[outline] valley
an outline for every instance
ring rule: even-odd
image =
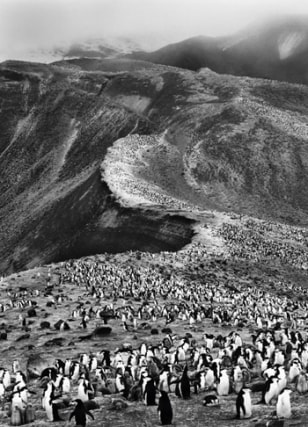
[[[1,376],[10,371],[11,380],[1,396],[0,424],[11,424],[10,401],[17,392],[12,362],[16,359],[25,374],[29,400],[35,412],[34,426],[50,425],[41,401],[43,390],[55,382],[51,373],[69,378],[71,390],[63,391],[58,384],[55,401],[62,421],[53,421],[54,426],[70,425],[69,416],[80,393],[80,384],[88,384],[92,398],[85,399],[96,419],[87,421],[89,426],[160,426],[156,406],[146,406],[142,392],[147,381],[155,380],[157,404],[160,390],[167,386],[174,413],[173,426],[304,426],[307,418],[307,284],[308,252],[307,245],[308,89],[305,85],[221,74],[206,68],[194,71],[127,58],[88,58],[64,60],[49,65],[8,60],[0,65],[0,159],[1,163],[0,226],[0,302]],[[281,391],[284,385],[291,389],[292,415],[283,419],[276,412],[277,392],[269,403],[262,400],[262,391],[273,373]],[[246,419],[237,419],[235,405],[239,387],[251,388],[252,415]],[[200,378],[215,370],[215,363],[228,373],[230,387],[226,393],[220,393],[220,374],[202,386]],[[188,369],[190,398],[183,398],[174,388],[182,381],[185,364]],[[218,395],[219,405],[203,406],[204,397]],[[117,389],[119,369],[121,373],[123,389]],[[234,369],[240,367],[240,378],[235,378]],[[59,360],[71,366],[59,369]],[[170,376],[168,386],[164,382],[164,376]]]

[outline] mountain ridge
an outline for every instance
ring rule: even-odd
[[[0,252],[0,263],[2,272],[13,272],[24,268],[69,257],[73,254],[80,256],[99,251],[120,249],[120,236],[126,236],[122,244],[123,250],[146,248],[153,251],[185,245],[194,234],[194,225],[199,222],[200,212],[232,212],[296,224],[307,224],[308,213],[307,186],[307,130],[308,88],[304,86],[218,74],[208,69],[199,73],[127,59],[88,59],[65,61],[52,65],[44,65],[9,61],[0,66],[0,89],[3,101],[0,123],[3,127],[0,143],[1,169],[0,222],[1,238],[4,244]],[[159,202],[150,205],[121,206],[101,178],[100,172],[101,164],[116,142],[139,137],[154,141],[140,152],[141,168],[134,171],[132,177],[149,191],[156,186],[160,192],[182,203],[181,207],[172,205],[167,208]],[[130,222],[137,225],[140,232],[136,238],[136,226],[131,227]],[[121,159],[122,164],[130,160],[124,155]]]
[[[214,71],[223,74],[229,74],[284,81],[292,83],[308,84],[308,54],[308,17],[288,16],[273,20],[247,28],[233,35],[214,38],[205,36],[192,37],[183,41],[166,46],[154,52],[147,53],[143,52],[135,53],[129,56],[134,58],[196,71],[204,67],[210,68]]]

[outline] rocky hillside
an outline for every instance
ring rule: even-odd
[[[302,224],[307,223],[307,175],[308,89],[303,86],[218,75],[206,69],[199,73],[127,59],[112,59],[79,59],[48,65],[19,62],[4,62],[0,68],[0,89],[1,93],[0,132],[1,187],[0,202],[0,272],[7,273],[35,266],[44,263],[103,252],[136,249],[151,251],[179,249],[191,239],[200,210],[234,211],[272,219]],[[128,204],[122,190],[132,194],[131,182],[144,198]],[[123,181],[123,173],[133,178]],[[110,169],[110,155],[115,167]]]
[[[123,211],[113,200],[107,187],[100,179],[99,166],[107,149],[115,140],[134,131],[147,133],[158,126],[149,120],[146,111],[152,97],[156,96],[155,82],[150,84],[154,70],[148,76],[142,65],[140,72],[135,62],[136,75],[117,71],[117,64],[109,64],[109,71],[86,72],[75,66],[48,66],[15,62],[8,62],[1,65],[1,81],[0,86],[2,103],[1,116],[1,185],[0,208],[1,239],[0,270],[4,272],[13,271],[52,260],[89,253],[140,248],[155,250],[165,247],[172,249],[183,245],[191,236],[190,221],[172,216],[142,212]],[[136,85],[141,81],[140,94],[132,95],[135,103],[130,105],[130,94],[126,94],[123,86],[130,88],[132,83]],[[110,231],[101,238],[100,229]],[[109,72],[113,65],[115,72]]]

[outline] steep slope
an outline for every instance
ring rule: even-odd
[[[201,218],[204,210],[239,212],[275,220],[307,224],[308,202],[306,189],[308,184],[308,89],[304,86],[219,75],[207,69],[199,73],[125,59],[109,60],[83,59],[46,65],[17,62],[8,62],[1,65],[0,159],[1,163],[0,226],[0,270],[5,273],[49,262],[106,251],[113,252],[132,249],[153,251],[178,249],[190,241],[198,221],[208,222],[208,217]]]
[[[140,59],[162,64],[170,65],[192,70],[197,70],[205,66],[216,72],[243,76],[258,77],[297,83],[308,84],[308,17],[283,17],[263,24],[248,28],[233,36],[220,38],[196,37],[170,45],[151,53],[137,52],[133,57]]]
[[[120,79],[118,72],[108,74],[91,72],[87,73],[73,67],[44,66],[39,64],[8,62],[1,65],[1,82],[0,86],[2,103],[0,155],[1,167],[0,223],[1,231],[0,268],[2,272],[14,271],[63,257],[70,257],[70,253],[80,254],[141,248],[149,250],[172,249],[179,247],[187,242],[192,234],[189,220],[166,215],[127,211],[123,211],[110,197],[110,191],[100,180],[99,167],[107,148],[117,139],[135,130],[147,133],[154,124],[149,122],[144,111],[149,102],[147,98],[139,103],[127,105],[124,99],[113,97],[108,89],[113,79]],[[124,73],[128,88],[136,78]],[[109,229],[107,237],[100,238],[100,229]]]
[[[307,223],[308,201],[307,197],[308,123],[307,119],[308,91],[306,87],[262,80],[244,79],[228,76],[220,76],[208,70],[195,75],[191,73],[182,73],[181,88],[195,88],[186,99],[186,105],[181,104],[181,97],[177,99],[178,106],[165,132],[151,136],[131,135],[120,140],[108,150],[103,166],[104,177],[112,190],[124,204],[146,203],[167,208],[198,210],[207,209],[231,211],[295,223]]]

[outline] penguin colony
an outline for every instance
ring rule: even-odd
[[[91,409],[101,411],[94,403],[104,396],[119,396],[119,400],[156,408],[159,422],[165,426],[175,421],[174,402],[183,401],[183,406],[196,399],[209,419],[213,410],[224,402],[224,398],[230,396],[233,402],[230,419],[250,419],[263,407],[273,408],[273,419],[287,419],[292,417],[292,396],[305,394],[308,390],[307,369],[308,365],[307,303],[303,297],[307,292],[304,288],[279,281],[279,286],[285,290],[277,295],[268,282],[259,288],[229,272],[227,281],[223,277],[228,267],[228,260],[219,257],[206,259],[201,244],[195,244],[186,252],[176,254],[164,252],[153,256],[154,262],[159,258],[170,259],[170,264],[176,263],[179,257],[202,262],[205,275],[186,276],[174,270],[167,274],[151,262],[152,254],[144,254],[148,262],[133,267],[130,260],[120,263],[117,257],[104,256],[89,260],[70,261],[49,268],[43,287],[17,290],[7,289],[1,307],[2,313],[13,312],[18,320],[20,330],[31,335],[33,323],[43,304],[55,313],[67,307],[66,317],[59,319],[48,328],[56,331],[58,337],[79,331],[84,352],[75,352],[72,346],[70,357],[62,358],[55,351],[53,363],[35,371],[21,371],[22,360],[11,361],[11,366],[0,369],[0,397],[3,402],[10,402],[10,414],[16,425],[24,424],[33,411],[34,393],[41,393],[41,409],[46,420],[62,422],[69,419],[79,425],[91,423]],[[115,348],[112,344],[112,330],[116,328],[122,328],[123,342]],[[102,327],[111,330],[110,337],[102,337],[96,342],[94,332]],[[133,338],[148,330],[148,337],[140,343]],[[67,289],[78,289],[79,298],[73,299]],[[11,331],[3,325],[3,333],[10,336]],[[182,333],[173,333],[180,325]],[[285,294],[292,291],[293,299]]]

